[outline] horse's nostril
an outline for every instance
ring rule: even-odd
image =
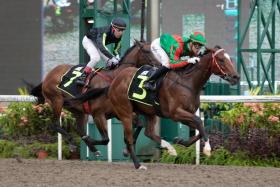
[[[238,75],[234,75],[233,78],[239,80],[240,78],[240,76]]]

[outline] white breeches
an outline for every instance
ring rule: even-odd
[[[82,44],[84,48],[87,52],[87,53],[90,57],[90,61],[87,64],[88,67],[93,68],[95,67],[98,62],[99,62],[101,58],[106,62],[108,61],[108,57],[107,57],[102,53],[101,52],[95,45],[91,39],[90,39],[86,36],[85,35],[82,41]]]
[[[160,38],[158,38],[154,40],[153,41],[151,44],[151,50],[154,55],[159,62],[164,66],[168,68],[170,68],[169,64],[169,60],[170,60],[168,56],[165,51],[164,51],[160,45]]]

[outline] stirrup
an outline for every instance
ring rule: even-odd
[[[87,83],[86,82],[85,80],[77,79],[76,82],[77,85],[79,86],[83,86]]]

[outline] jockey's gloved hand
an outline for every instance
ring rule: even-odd
[[[119,60],[115,57],[113,57],[107,61],[107,66],[117,65],[119,62]]]
[[[190,58],[186,61],[189,63],[194,64],[198,62],[199,62],[200,58],[198,57],[191,57],[193,58]]]

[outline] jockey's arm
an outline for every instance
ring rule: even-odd
[[[114,56],[114,55],[110,53],[109,49],[107,48],[105,43],[107,35],[105,34],[107,33],[101,33],[97,35],[96,43],[98,48],[104,55],[110,59]]]
[[[170,62],[170,66],[173,70],[175,68],[179,68],[187,65],[188,64],[190,63],[186,61],[188,60],[182,60],[180,55],[182,54],[182,50],[184,50],[180,47],[177,47],[173,45],[174,46],[171,46],[169,57],[170,59],[169,64]]]

